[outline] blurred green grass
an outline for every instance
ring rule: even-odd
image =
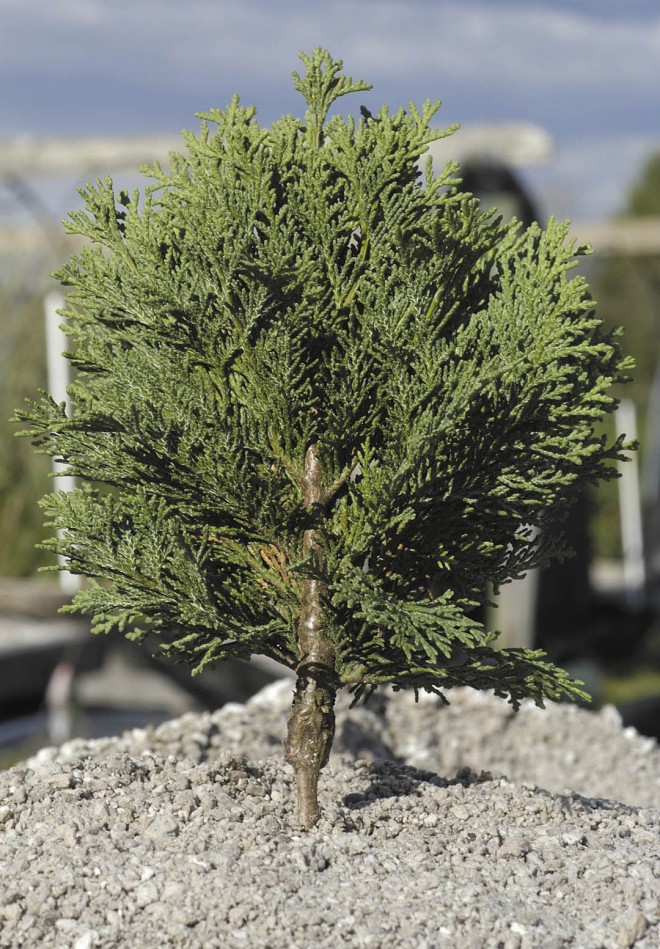
[[[25,275],[5,274],[0,285],[0,576],[22,577],[35,575],[38,568],[52,562],[52,558],[34,548],[46,535],[38,500],[52,488],[50,460],[35,453],[29,439],[15,437],[20,427],[9,422],[10,418],[26,397],[35,397],[39,388],[46,388],[46,367],[42,280],[35,279],[33,290],[26,282]]]

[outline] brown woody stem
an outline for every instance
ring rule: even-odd
[[[324,627],[323,616],[323,603],[327,593],[327,583],[318,577],[324,571],[325,563],[320,531],[314,525],[303,532],[303,552],[311,561],[316,576],[303,579],[298,635],[300,659],[297,669],[296,690],[288,723],[288,731],[285,746],[286,759],[294,769],[296,780],[299,821],[305,829],[310,829],[317,823],[320,813],[318,803],[318,779],[321,770],[328,761],[334,735],[334,706],[337,688],[334,647]],[[311,514],[320,513],[324,497],[323,477],[315,442],[306,451],[304,473],[302,481],[304,504]]]

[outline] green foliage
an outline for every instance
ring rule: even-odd
[[[50,465],[47,459],[34,454],[28,442],[15,440],[15,427],[8,420],[18,403],[35,392],[36,388],[46,383],[42,301],[34,291],[34,271],[22,274],[15,265],[12,273],[0,276],[0,576],[28,576],[54,559],[34,547],[44,536],[43,521],[37,501],[49,488]],[[24,284],[30,283],[30,292],[20,286],[19,277]]]
[[[643,468],[646,445],[647,411],[658,360],[660,337],[660,258],[657,254],[635,255],[624,254],[608,256],[597,263],[591,286],[604,327],[624,326],[626,336],[626,348],[635,361],[635,378],[627,389],[614,388],[614,394],[632,399],[637,410],[641,462]],[[592,496],[596,514],[592,522],[593,547],[597,556],[621,559],[617,496],[612,486],[605,486]],[[642,217],[660,213],[660,153],[649,159],[631,190],[622,212],[624,217]]]
[[[494,689],[514,701],[581,694],[577,686],[534,651],[496,650],[475,613],[490,580],[495,587],[562,552],[561,541],[545,541],[567,503],[585,485],[613,475],[609,464],[625,447],[604,442],[595,426],[615,406],[609,388],[628,371],[613,334],[602,333],[583,279],[568,275],[582,249],[568,239],[566,225],[551,220],[545,230],[506,225],[457,188],[455,165],[436,178],[418,169],[430,142],[446,134],[429,127],[440,103],[347,119],[327,113],[338,97],[370,88],[342,74],[341,64],[317,49],[293,81],[306,100],[305,120],[287,116],[265,129],[236,97],[225,110],[201,115],[201,134],[185,133],[187,153],[172,155],[169,172],[154,164],[143,194],[116,193],[109,178],[84,188],[85,210],[71,215],[66,228],[92,242],[57,274],[70,289],[65,312],[73,339],[72,417],[46,396],[19,414],[42,452],[64,459],[82,487],[44,500],[50,524],[65,532],[49,546],[67,557],[69,569],[92,578],[73,606],[92,614],[98,632],[116,626],[137,638],[156,631],[166,652],[199,668],[224,657],[265,654],[295,669],[302,660],[298,625],[305,582],[316,579],[327,585],[321,626],[334,651],[337,682],[365,694],[381,683],[434,690],[461,684]],[[323,501],[305,505],[306,451],[315,445],[323,477]],[[322,568],[302,542],[312,529],[323,549]]]
[[[647,162],[638,181],[633,185],[628,198],[627,212],[634,216],[660,215],[660,153],[654,153]]]

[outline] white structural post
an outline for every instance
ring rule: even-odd
[[[541,572],[539,568],[533,568],[520,578],[504,584],[495,600],[496,608],[489,608],[487,612],[487,625],[490,630],[500,630],[500,635],[497,644],[498,648],[534,648],[536,612],[538,600],[539,584]],[[534,531],[534,537],[538,532]]]
[[[51,395],[58,404],[67,401],[67,387],[70,381],[69,364],[62,354],[67,349],[68,341],[66,334],[61,327],[63,318],[56,312],[64,307],[64,297],[59,291],[53,291],[46,295],[44,302],[48,388]],[[75,479],[71,476],[60,473],[67,468],[63,463],[53,459],[53,471],[56,476],[56,490],[71,491],[75,486]],[[59,581],[62,592],[72,597],[80,587],[80,577],[65,570],[59,570]],[[64,558],[58,557],[61,567],[65,564]]]
[[[633,452],[629,461],[619,464],[619,472],[621,476],[618,482],[621,538],[622,544],[624,590],[627,603],[632,607],[638,607],[643,602],[646,578],[641,507],[640,486],[637,453]],[[635,439],[637,433],[635,404],[629,399],[623,399],[615,415],[617,437],[624,434],[629,439]]]
[[[497,648],[534,648],[535,623],[540,573],[537,567],[526,573],[523,577],[506,584],[502,587],[496,601],[497,608],[488,611],[488,628],[500,630],[500,636],[497,642]]]

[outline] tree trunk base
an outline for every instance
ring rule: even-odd
[[[318,803],[318,782],[320,771],[328,761],[333,740],[335,727],[334,709],[336,694],[336,685],[326,669],[314,669],[310,665],[299,668],[295,695],[288,723],[288,732],[284,745],[287,762],[293,767],[296,780],[298,818],[303,828],[309,831],[318,822],[320,811]]]

